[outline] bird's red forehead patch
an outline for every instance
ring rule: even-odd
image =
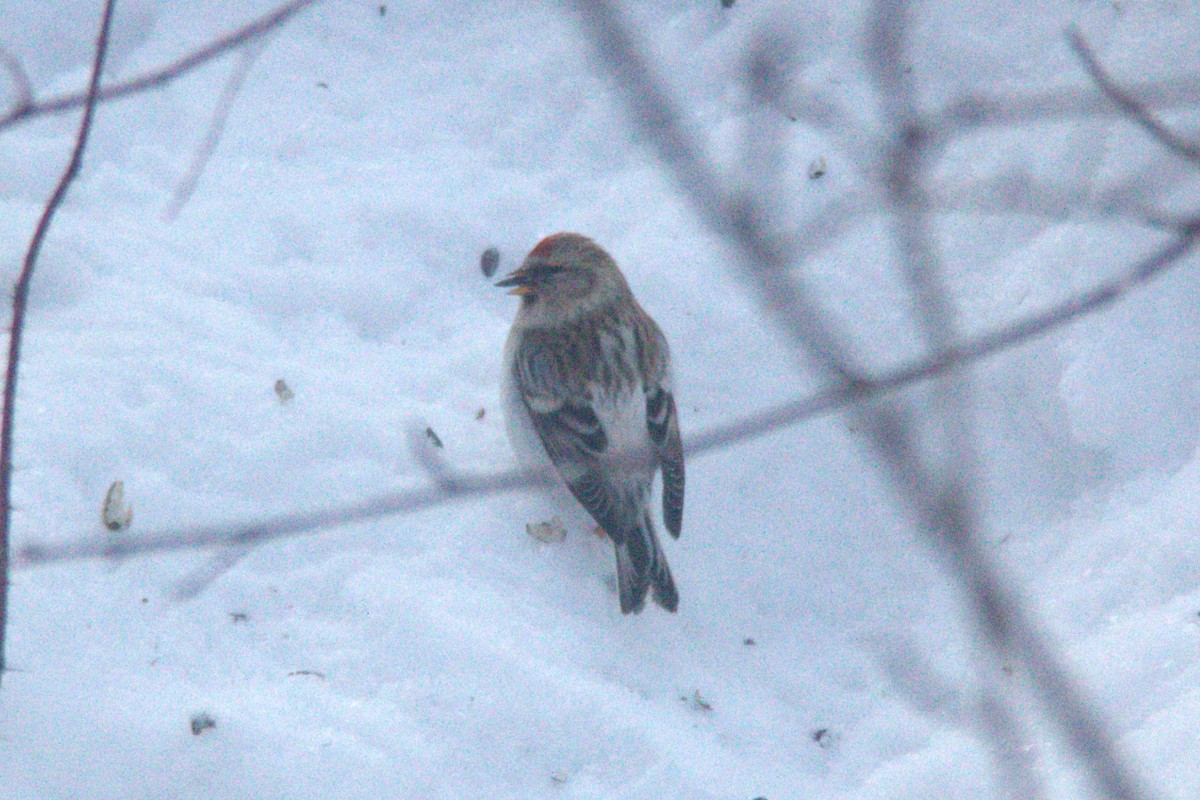
[[[556,233],[544,238],[530,251],[529,256],[537,258],[543,258],[548,256],[555,245],[567,234],[563,233]]]

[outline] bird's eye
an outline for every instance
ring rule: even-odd
[[[549,279],[559,274],[563,271],[563,267],[553,264],[539,263],[530,271],[534,272],[534,277],[538,280],[544,280]]]

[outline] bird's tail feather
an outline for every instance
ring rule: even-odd
[[[640,524],[636,530],[630,531],[616,547],[618,586],[622,613],[637,613],[642,610],[647,593],[652,589],[653,598],[658,605],[673,613],[678,607],[678,595],[665,554],[660,545],[652,522],[648,514],[643,514]]]

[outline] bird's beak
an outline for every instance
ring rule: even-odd
[[[529,295],[534,293],[533,287],[529,285],[531,281],[531,276],[528,271],[523,268],[519,268],[505,278],[494,285],[500,288],[510,288],[509,295]]]

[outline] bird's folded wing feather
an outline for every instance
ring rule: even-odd
[[[681,532],[684,500],[685,475],[683,451],[679,427],[677,407],[672,393],[669,366],[669,347],[660,329],[647,315],[642,314],[637,327],[639,362],[645,382],[644,387],[648,433],[658,464],[662,471],[664,524],[671,535],[677,539]]]
[[[684,460],[676,406],[672,393],[660,385],[646,387],[647,424],[651,440],[662,471],[663,487],[663,505],[664,523],[669,533],[675,538],[680,537],[682,522],[685,480]]]
[[[607,451],[609,442],[602,424],[586,398],[569,398],[565,396],[569,384],[560,378],[561,367],[546,350],[532,345],[518,350],[516,367],[521,397],[543,446],[572,494],[617,544],[622,542],[627,531],[636,530],[639,510],[636,493],[607,477],[600,458]]]

